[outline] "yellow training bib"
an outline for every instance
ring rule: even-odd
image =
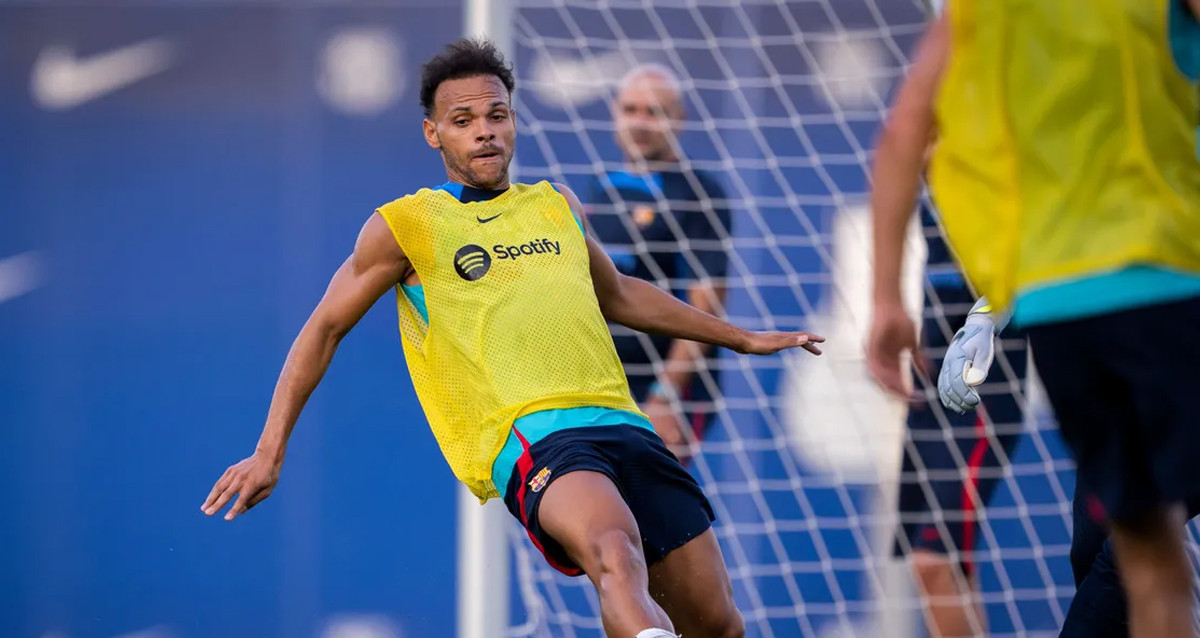
[[[399,322],[407,364],[419,399],[439,446],[457,478],[482,500],[499,495],[491,480],[491,466],[516,418],[541,410],[592,406],[637,411],[593,288],[585,238],[566,200],[547,181],[532,185],[516,184],[490,201],[463,203],[444,190],[425,189],[378,208],[423,283],[428,322],[398,286]]]
[[[975,289],[999,307],[1008,306],[1017,295],[1044,285],[1145,263],[1200,274],[1200,163],[1197,159],[1196,136],[1200,106],[1196,82],[1200,72],[1200,28],[1180,0],[949,0],[947,11],[953,45],[937,105],[940,140],[930,168],[930,180],[948,238]]]

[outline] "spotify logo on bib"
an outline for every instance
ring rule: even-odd
[[[491,257],[486,250],[476,245],[468,244],[459,249],[454,255],[454,267],[459,276],[468,281],[475,281],[481,278],[489,271],[492,261]]]

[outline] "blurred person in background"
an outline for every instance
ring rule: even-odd
[[[868,339],[868,367],[875,380],[889,393],[909,400],[898,500],[900,523],[893,549],[896,556],[909,556],[922,600],[927,628],[935,638],[984,635],[988,622],[976,595],[979,586],[974,554],[980,539],[979,520],[994,493],[1022,434],[1028,346],[1024,333],[993,324],[991,315],[981,312],[945,241],[932,199],[924,198],[920,206],[920,220],[927,247],[923,315],[918,345],[916,327],[897,301],[899,281],[885,269],[877,269],[871,328]],[[998,335],[1004,375],[999,382],[965,388],[959,401],[945,409],[938,400],[939,391],[920,374],[913,375],[915,393],[908,388],[897,362],[888,360],[888,343],[902,337],[919,357],[918,368],[936,374],[945,360],[969,368],[974,364],[986,371],[996,354],[992,339]],[[877,255],[893,247],[878,247],[889,238],[880,235],[885,225],[874,225]]]
[[[725,193],[714,175],[690,167],[682,158],[677,138],[686,116],[679,80],[669,68],[658,64],[643,64],[629,71],[620,83],[613,109],[613,121],[617,143],[624,155],[625,167],[593,178],[585,191],[589,229],[622,274],[651,282],[702,311],[721,316],[724,307],[730,219]],[[686,463],[695,444],[715,418],[720,379],[717,352],[708,345],[664,335],[645,335],[613,323],[610,328],[633,395],[669,448]]]

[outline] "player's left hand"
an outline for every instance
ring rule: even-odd
[[[961,414],[976,408],[980,402],[980,396],[976,388],[986,380],[994,355],[994,338],[997,327],[989,313],[975,313],[968,316],[964,325],[954,336],[949,345],[938,379],[939,396],[944,406]]]
[[[816,344],[825,342],[825,337],[805,332],[763,331],[761,332],[748,332],[740,348],[734,349],[740,353],[745,354],[766,355],[773,354],[783,350],[799,347],[815,355],[819,355],[823,352]]]

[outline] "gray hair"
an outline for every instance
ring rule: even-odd
[[[620,81],[617,90],[624,90],[637,79],[644,76],[656,77],[663,81],[667,88],[674,93],[681,102],[683,98],[680,79],[672,69],[660,63],[644,63],[636,66],[626,73]]]

